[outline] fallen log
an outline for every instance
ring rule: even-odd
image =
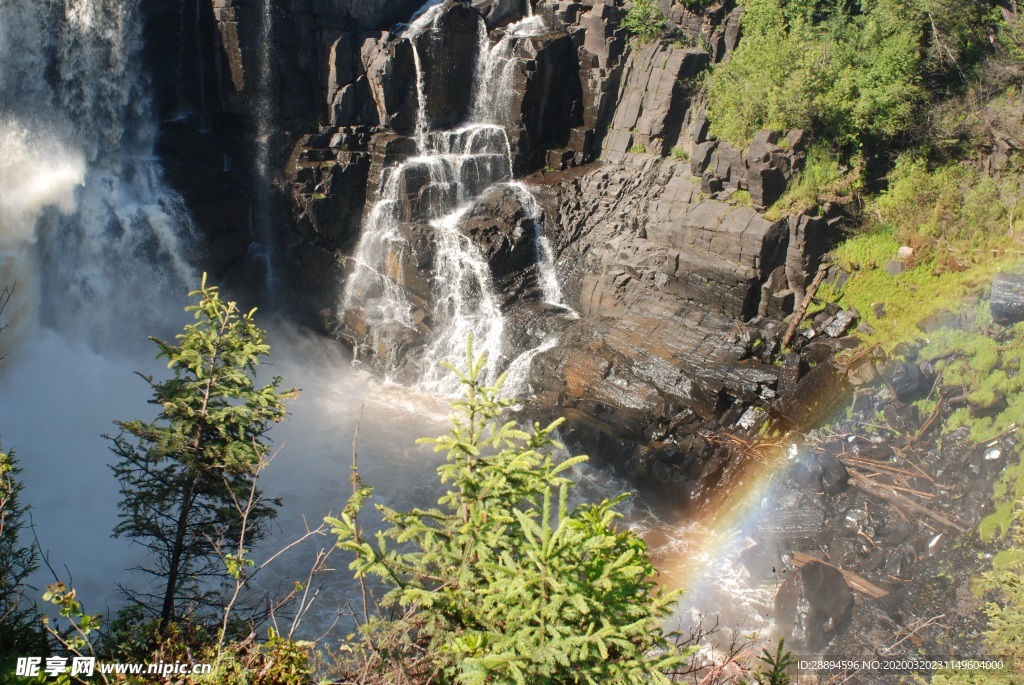
[[[850,588],[872,598],[877,599],[884,597],[889,593],[856,573],[835,566],[823,560],[802,552],[794,552],[793,557],[793,564],[799,568],[812,561],[816,561],[827,565],[837,569],[843,576]]]
[[[799,325],[803,319],[810,304],[813,300],[813,297],[823,281],[828,271],[829,265],[824,262],[819,268],[817,274],[808,288],[804,298],[800,305],[794,314],[789,326],[781,342],[781,347],[784,348],[788,347],[794,336]]]
[[[964,524],[946,517],[925,507],[917,502],[886,487],[873,482],[869,479],[859,475],[851,474],[848,480],[849,484],[864,493],[882,500],[911,512],[925,516],[946,527],[961,532],[966,532],[967,528]]]

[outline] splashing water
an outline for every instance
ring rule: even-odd
[[[0,173],[0,249],[4,254],[4,279],[18,280],[19,317],[28,327],[18,335],[29,335],[38,318],[24,315],[26,310],[39,310],[39,322],[84,337],[96,345],[117,345],[128,329],[143,335],[166,329],[165,304],[179,301],[195,278],[189,260],[192,226],[180,197],[163,184],[161,168],[152,155],[156,132],[140,67],[141,25],[137,4],[106,0],[70,0],[65,3],[13,0],[4,5],[5,20],[0,27]],[[45,211],[47,204],[59,208],[61,212]]]
[[[504,36],[492,48],[482,18],[478,21],[479,45],[469,123],[452,130],[432,130],[424,75],[416,37],[435,28],[443,6],[428,3],[407,27],[416,72],[417,112],[415,135],[419,154],[385,171],[378,200],[370,212],[353,258],[355,264],[343,291],[340,319],[350,321],[349,314],[357,312],[368,329],[369,347],[384,361],[384,378],[408,377],[407,361],[400,352],[412,339],[430,334],[414,375],[425,389],[444,393],[458,391],[457,383],[441,370],[439,360],[460,361],[467,336],[473,336],[475,350],[488,357],[484,380],[495,381],[504,363],[504,320],[487,263],[471,240],[460,233],[459,222],[477,199],[490,187],[508,183],[513,174],[513,151],[507,128],[517,64],[514,54],[518,40],[538,35],[545,29],[542,18],[530,16],[508,27]],[[544,300],[560,305],[564,300],[555,275],[551,251],[539,222],[542,211],[523,184],[511,184],[535,226],[537,252]],[[408,286],[427,269],[425,261],[431,262],[433,303],[430,313],[423,311],[424,304],[411,298]],[[413,244],[424,232],[415,228],[416,222],[429,225],[430,257],[413,255]],[[429,317],[432,326],[422,323]]]
[[[48,155],[46,141],[33,141],[26,130],[9,121],[0,123],[0,286],[15,287],[17,292],[3,312],[9,326],[0,340],[0,356],[25,338],[35,328],[37,311],[42,286],[34,252],[36,223],[46,208],[51,206],[66,214],[75,210],[75,189],[83,185],[86,171],[84,158],[79,152],[63,147],[57,155]]]

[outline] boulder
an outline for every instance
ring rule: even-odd
[[[787,637],[787,645],[817,653],[824,649],[833,638],[847,626],[853,613],[854,601],[853,593],[839,569],[820,561],[811,561],[789,575],[780,587],[775,597],[774,604],[775,617],[780,628]]]
[[[1002,273],[997,275],[992,279],[990,308],[993,319],[998,323],[1006,325],[1024,320],[1024,274]]]
[[[484,258],[488,263],[498,296],[504,306],[514,301],[539,301],[541,297],[541,287],[537,265],[537,236],[540,229],[537,222],[543,225],[543,215],[535,217],[523,206],[522,192],[511,185],[491,186],[464,216],[459,225],[460,230],[475,243]]]
[[[898,360],[892,360],[883,367],[882,374],[886,382],[898,399],[904,402],[911,402],[923,396],[929,389],[930,385],[924,375],[916,364]]]

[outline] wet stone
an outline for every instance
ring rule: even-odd
[[[793,646],[816,652],[822,649],[849,624],[854,604],[853,594],[841,572],[833,566],[820,562],[809,562],[788,577],[779,589],[774,602],[775,615],[783,632],[791,637]]]

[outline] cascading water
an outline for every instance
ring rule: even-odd
[[[260,0],[260,46],[254,108],[256,136],[255,179],[257,186],[254,191],[250,219],[253,240],[250,246],[250,255],[261,264],[264,271],[264,299],[271,299],[276,289],[275,256],[272,211],[273,174],[271,167],[271,139],[275,128],[273,52],[274,25],[273,10],[273,0]]]
[[[74,581],[95,606],[116,595],[110,578],[121,578],[137,557],[125,542],[83,532],[111,529],[116,520],[117,485],[104,466],[110,453],[100,433],[112,431],[111,419],[150,415],[145,386],[131,371],[160,372],[146,335],[171,336],[180,325],[186,292],[199,281],[189,261],[192,228],[181,198],[163,184],[161,167],[153,154],[156,132],[140,54],[142,29],[138,3],[119,0],[5,0],[0,5],[0,284],[15,285],[15,293],[4,315],[9,326],[0,336],[0,345],[13,347],[0,366],[0,430],[5,446],[14,445],[22,456],[26,498],[33,504],[35,527],[44,549],[52,553],[56,566],[73,568]],[[38,587],[53,580],[41,575],[32,581]]]
[[[386,360],[384,373],[394,379],[405,362],[397,351],[410,337],[423,333],[425,317],[430,319],[429,338],[415,377],[424,388],[439,392],[455,390],[454,382],[437,362],[460,360],[467,336],[472,335],[476,351],[486,355],[489,361],[485,380],[494,381],[505,363],[503,345],[504,320],[487,263],[473,242],[458,229],[461,218],[489,187],[509,183],[513,173],[513,153],[506,127],[512,101],[516,62],[514,52],[517,40],[541,34],[545,28],[541,17],[530,16],[508,27],[504,35],[492,48],[482,19],[479,23],[480,44],[469,122],[455,130],[431,130],[427,90],[417,37],[435,28],[443,6],[431,4],[415,17],[407,30],[416,71],[417,114],[415,135],[419,154],[385,170],[378,201],[369,214],[342,297],[341,318],[358,309],[371,332],[372,346]],[[408,296],[407,280],[418,276],[419,267],[409,265],[412,257],[408,231],[402,224],[412,221],[426,221],[432,229],[433,308],[428,314]],[[557,305],[563,302],[542,228],[538,226],[536,240],[544,298]],[[512,184],[536,226],[540,209],[523,184]]]
[[[4,161],[0,195],[5,198],[0,227],[5,281],[16,280],[22,308],[38,301],[42,321],[61,330],[76,332],[101,345],[124,337],[125,328],[138,324],[141,331],[161,331],[165,317],[161,310],[169,291],[180,293],[195,280],[187,257],[191,226],[180,198],[162,184],[160,168],[152,153],[156,133],[138,64],[141,30],[137,5],[113,0],[75,0],[64,3],[14,0],[4,5],[4,19],[0,24],[0,152]],[[44,210],[48,203],[58,206],[63,213]]]
[[[527,215],[527,219],[533,223],[536,258],[544,302],[568,310],[560,283],[554,265],[554,254],[549,240],[544,231],[542,220],[542,210],[530,191],[524,184],[516,182],[508,184],[516,193]]]

